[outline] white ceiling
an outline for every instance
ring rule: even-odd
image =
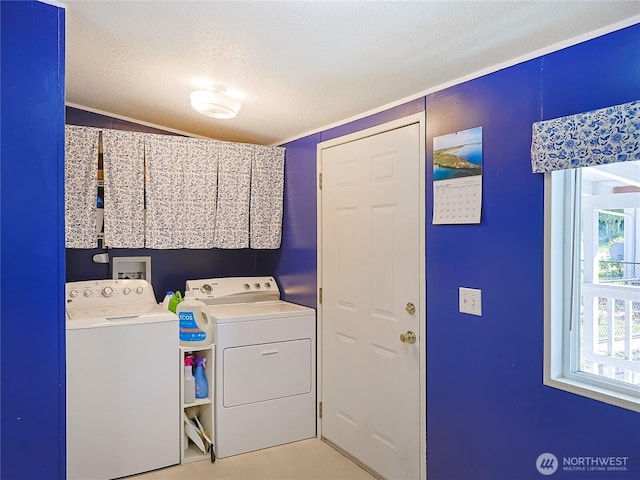
[[[590,37],[594,31],[607,31],[639,21],[640,1],[150,1],[66,1],[61,2],[66,8],[66,100],[69,105],[194,135],[229,141],[275,145],[403,99],[410,99],[453,81],[528,56],[569,39]],[[193,82],[198,77],[241,91],[246,95],[237,118],[219,121],[201,115],[190,109],[189,93],[197,88]]]

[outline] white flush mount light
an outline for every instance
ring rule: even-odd
[[[236,99],[227,94],[226,89],[214,89],[210,90],[203,90],[195,91],[190,94],[191,106],[197,112],[210,117],[218,119],[227,119],[234,118],[237,114],[241,107],[241,103]]]

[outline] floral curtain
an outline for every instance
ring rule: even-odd
[[[205,249],[213,248],[215,235],[217,214],[218,176],[220,142],[202,139],[186,138],[186,162],[183,162],[184,169],[183,174],[183,208],[180,225],[182,232],[182,248]]]
[[[218,153],[218,142],[184,137],[161,135],[145,135],[145,141],[147,168],[147,180],[146,187],[147,199],[146,244],[147,248],[162,249],[187,248],[204,249],[213,247],[216,217]]]
[[[104,157],[104,244],[113,248],[196,249],[222,248],[227,249],[275,249],[280,247],[282,223],[285,148],[235,143],[176,136],[83,127],[67,126],[65,151],[66,165],[65,211],[66,215],[66,244],[68,248],[95,248],[97,244],[96,212],[98,136],[102,130]]]
[[[96,213],[98,145],[99,129],[66,125],[65,131],[65,248],[73,248],[84,249],[97,247],[97,217]]]
[[[629,103],[564,117],[534,123],[532,129],[532,144],[531,149],[532,169],[534,173],[540,173],[558,170],[636,160],[640,160],[640,101],[634,101]]]
[[[141,248],[145,246],[144,234],[145,230],[144,189],[144,148],[143,133],[117,130],[103,130],[105,207],[104,218],[104,233],[105,245],[115,248]]]
[[[180,229],[178,223],[182,214],[181,206],[183,183],[183,165],[175,158],[184,158],[186,147],[183,137],[160,135],[145,135],[146,182],[146,216],[145,245],[149,248],[160,249],[181,248]]]
[[[219,153],[218,184],[217,216],[214,243],[214,248],[239,249],[249,247],[249,220],[251,169],[255,146],[247,144],[221,142]]]
[[[250,247],[254,249],[276,249],[280,247],[281,238],[283,207],[284,167],[285,148],[276,147],[266,147],[256,146],[252,164],[250,203]]]

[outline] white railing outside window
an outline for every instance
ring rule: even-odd
[[[582,338],[580,342],[579,371],[601,376],[632,385],[640,385],[640,305],[638,287],[594,283],[582,284],[583,312]]]
[[[640,284],[637,280],[636,261],[640,259],[639,230],[640,192],[619,191],[626,176],[622,173],[629,170],[630,164],[609,167],[620,170],[620,176],[614,179],[608,168],[593,176],[593,170],[579,176],[582,195],[582,218],[583,264],[580,290],[582,303],[581,321],[576,334],[576,358],[572,370],[587,373],[640,388]],[[628,178],[627,182],[634,182],[634,178]]]

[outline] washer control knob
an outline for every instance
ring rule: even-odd
[[[131,291],[132,290],[128,287],[125,287],[123,290],[124,295],[128,295]]]
[[[72,290],[69,292],[69,296],[72,298],[76,298],[78,295],[78,294],[77,290]]]
[[[259,283],[255,283],[254,286],[256,289],[260,289],[260,285]]]
[[[243,287],[245,290],[249,290],[250,289],[250,285],[247,283],[246,282],[243,286]]]
[[[201,286],[201,291],[205,293],[210,293],[212,290],[212,288],[210,284],[205,284]]]
[[[102,291],[102,295],[105,297],[110,297],[113,293],[113,288],[108,286],[105,286]]]
[[[90,297],[92,295],[92,291],[89,289],[85,289],[83,293],[84,296],[86,297]]]
[[[271,286],[270,282],[266,282],[264,285],[267,289],[271,288]]]
[[[138,294],[142,294],[144,289],[142,289],[144,288],[140,286],[136,288],[136,293]]]

